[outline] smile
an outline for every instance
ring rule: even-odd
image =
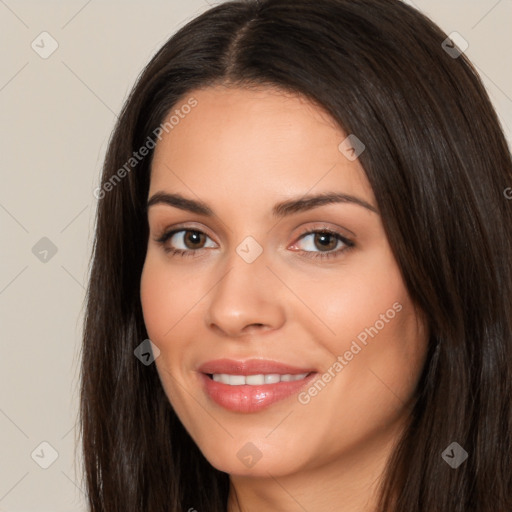
[[[200,381],[202,390],[214,406],[219,406],[228,411],[239,413],[256,413],[290,397],[297,395],[304,388],[317,376],[318,372],[313,371],[296,374],[257,374],[245,375],[221,373],[199,373]]]
[[[213,374],[211,377],[215,382],[218,382],[232,386],[249,385],[256,386],[254,385],[273,384],[281,382],[288,382],[302,380],[309,374],[308,373],[294,374],[266,374],[246,375]]]

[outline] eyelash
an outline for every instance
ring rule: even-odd
[[[328,252],[318,252],[301,250],[297,252],[306,253],[308,258],[314,258],[325,259],[339,256],[343,253],[355,247],[354,242],[348,239],[337,232],[326,228],[314,230],[309,230],[302,233],[297,240],[298,241],[310,234],[326,234],[334,236],[339,241],[345,244],[345,247]],[[161,236],[156,239],[156,242],[162,245],[165,252],[173,256],[192,257],[199,251],[205,248],[184,250],[167,247],[165,244],[174,234],[182,232],[191,232],[203,234],[209,238],[208,235],[200,230],[191,228],[180,228],[165,232]]]

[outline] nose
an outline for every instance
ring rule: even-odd
[[[268,331],[281,328],[285,320],[285,314],[282,294],[284,286],[268,267],[264,251],[254,262],[248,263],[234,251],[232,255],[227,259],[222,278],[207,296],[210,300],[205,317],[206,326],[224,336],[237,338],[260,331]]]

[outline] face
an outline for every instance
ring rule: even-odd
[[[253,90],[217,86],[192,92],[180,105],[194,104],[194,108],[176,108],[182,113],[157,143],[152,164],[148,214],[150,232],[141,282],[141,299],[148,336],[161,352],[155,362],[165,393],[187,431],[213,466],[232,475],[279,476],[348,459],[355,463],[372,450],[374,454],[391,439],[409,415],[409,404],[425,360],[427,338],[411,302],[387,240],[373,194],[362,167],[342,131],[325,112],[303,98],[268,88]]]

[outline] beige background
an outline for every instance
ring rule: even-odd
[[[96,0],[66,1],[44,1],[0,0],[1,67],[0,71],[1,155],[0,223],[3,241],[0,272],[1,356],[0,409],[0,512],[86,511],[80,469],[80,451],[75,448],[81,325],[96,202],[92,192],[97,185],[107,142],[122,103],[144,65],[173,32],[209,6],[205,0],[129,1]],[[457,31],[470,43],[466,52],[478,68],[500,116],[510,144],[512,134],[511,0],[416,0],[412,2],[448,32]],[[40,53],[51,48],[49,36],[37,36],[46,30],[60,46],[45,60],[31,46],[33,40]],[[38,242],[46,236],[58,251],[46,253],[48,241]],[[53,449],[59,456],[46,470],[39,466],[52,462]]]

